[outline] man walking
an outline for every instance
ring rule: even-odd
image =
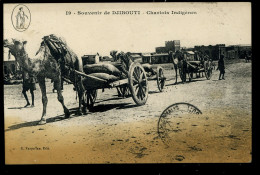
[[[220,72],[219,76],[219,80],[221,80],[221,76],[222,74],[222,79],[225,80],[224,76],[225,72],[225,66],[224,59],[224,55],[220,55],[220,58],[218,62],[218,66],[217,70],[221,71]]]
[[[29,75],[30,74],[26,71],[23,71],[23,88],[22,92],[24,96],[27,103],[24,107],[26,107],[30,105],[30,103],[27,96],[26,92],[29,90],[30,90],[32,101],[31,107],[34,107],[34,90],[36,90],[36,85],[35,78],[33,76]]]

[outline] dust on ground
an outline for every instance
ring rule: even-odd
[[[246,63],[242,60],[227,65],[225,80],[218,80],[219,71],[214,71],[210,81],[203,77],[194,79],[190,82],[174,85],[175,79],[172,65],[163,65],[167,79],[165,89],[161,93],[157,88],[156,81],[149,81],[149,96],[147,102],[144,106],[136,106],[132,98],[118,98],[116,89],[99,90],[94,108],[95,112],[89,112],[85,115],[80,116],[74,115],[78,105],[73,85],[64,85],[64,94],[65,103],[72,113],[70,118],[65,120],[62,107],[57,99],[57,94],[52,92],[52,85],[48,79],[47,86],[48,105],[47,110],[47,125],[36,125],[41,117],[42,110],[41,95],[39,85],[35,93],[35,108],[23,108],[25,101],[21,93],[22,85],[4,85],[5,139],[6,164],[40,164],[103,163],[171,163],[236,162],[251,162],[252,154],[252,113],[251,100],[252,92],[251,63]],[[179,102],[184,102],[192,104],[199,108],[203,114],[194,116],[178,118],[172,118],[174,131],[171,135],[170,144],[165,145],[157,134],[157,125],[161,113],[170,105]]]

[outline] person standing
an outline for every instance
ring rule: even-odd
[[[34,107],[34,90],[36,90],[36,83],[35,78],[26,71],[23,71],[23,88],[22,92],[27,103],[24,107],[27,107],[31,104],[30,103],[27,96],[26,92],[29,90],[30,90],[32,101],[31,107]]]
[[[24,29],[25,27],[25,16],[28,20],[28,17],[23,10],[23,7],[20,7],[18,13],[17,11],[16,19],[17,17],[16,26],[18,29]]]
[[[219,76],[219,80],[221,80],[221,76],[222,74],[222,79],[225,80],[224,76],[225,72],[225,66],[224,59],[224,55],[220,55],[220,58],[218,62],[218,66],[217,70],[221,71],[220,72]]]

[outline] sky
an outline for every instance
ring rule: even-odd
[[[13,20],[12,11],[18,4],[4,4],[4,24],[3,29],[4,35],[4,39],[11,38],[22,39],[28,41],[26,47],[29,56],[33,57],[38,49],[43,36],[53,34],[65,38],[68,45],[79,57],[85,54],[93,53],[97,52],[104,56],[109,55],[110,50],[115,50],[135,52],[155,52],[155,47],[164,46],[165,41],[174,40],[180,40],[182,47],[192,47],[195,45],[207,45],[224,44],[228,45],[245,44],[251,44],[251,4],[239,2],[235,3],[226,3],[127,3],[123,4],[119,3],[113,3],[101,4],[97,3],[59,4],[43,4],[37,3],[29,4],[25,4],[30,11],[31,22],[27,30],[20,32],[14,29],[11,18]],[[140,11],[140,15],[104,15],[105,10],[111,13],[114,11]],[[174,15],[170,13],[173,11],[194,12],[197,14],[183,15]],[[101,12],[101,15],[78,15],[78,11],[83,12]],[[171,14],[146,14],[152,12],[163,13],[168,12]],[[66,15],[66,11],[70,11],[72,15]]]

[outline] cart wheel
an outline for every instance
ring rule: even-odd
[[[130,66],[128,74],[128,83],[131,94],[133,99],[137,105],[143,105],[146,103],[148,96],[148,83],[146,73],[143,67],[138,63],[132,63]]]
[[[212,65],[213,64],[209,61],[205,61],[204,63],[204,67],[205,75],[208,80],[211,79],[212,73],[212,68],[213,70]]]
[[[160,66],[157,67],[157,72],[156,76],[157,80],[157,85],[160,92],[162,92],[162,91],[164,87],[166,78],[164,76],[163,72],[163,68]]]
[[[93,108],[94,104],[96,100],[97,94],[97,90],[95,89],[93,90],[86,90],[84,96],[84,105],[91,111]]]

